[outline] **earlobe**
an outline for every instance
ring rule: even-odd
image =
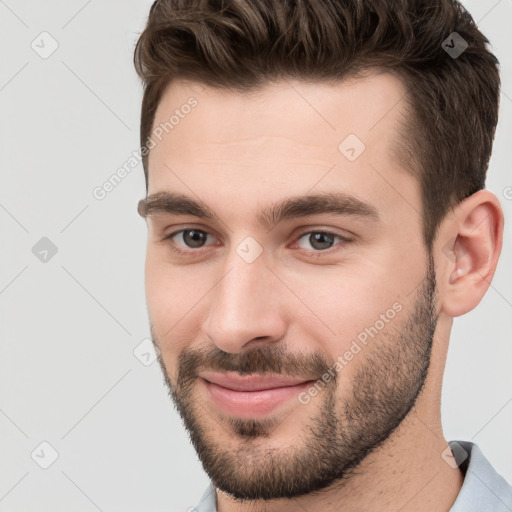
[[[448,315],[453,317],[462,315],[473,309],[481,300],[489,287],[495,272],[502,246],[503,226],[503,213],[497,197],[489,191],[484,189],[477,192],[459,204],[444,230],[452,234],[449,244],[449,251],[444,251],[444,271],[441,275],[448,276],[447,282],[441,284],[443,289],[442,310]]]

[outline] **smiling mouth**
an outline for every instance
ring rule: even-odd
[[[216,373],[211,372],[199,374],[199,380],[205,388],[208,399],[218,410],[231,416],[247,418],[252,418],[265,416],[286,403],[310,386],[314,379],[295,378],[285,376],[247,375],[241,376],[235,373]]]

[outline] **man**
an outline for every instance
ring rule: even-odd
[[[135,51],[135,66],[145,85],[141,123],[141,140],[148,193],[138,210],[148,223],[146,294],[152,334],[166,383],[211,483],[195,509],[201,512],[290,511],[512,511],[512,488],[498,475],[476,445],[463,441],[448,443],[443,435],[440,413],[441,383],[453,318],[471,311],[485,295],[494,274],[502,246],[503,216],[497,196],[483,188],[497,120],[500,82],[498,64],[469,14],[454,1],[318,0],[161,0],[155,3]]]

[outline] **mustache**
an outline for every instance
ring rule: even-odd
[[[329,362],[319,352],[307,353],[291,353],[281,346],[260,347],[239,353],[231,353],[223,351],[214,345],[206,348],[197,349],[187,348],[182,351],[178,358],[178,381],[187,381],[195,379],[201,371],[236,372],[242,375],[251,374],[276,374],[293,377],[298,377],[306,379],[319,378],[331,368]]]

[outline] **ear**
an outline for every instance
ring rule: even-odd
[[[440,249],[438,271],[439,306],[441,311],[452,317],[460,316],[475,308],[487,291],[495,272],[502,247],[504,216],[498,198],[488,190],[482,189],[461,202],[443,221],[437,238]]]

